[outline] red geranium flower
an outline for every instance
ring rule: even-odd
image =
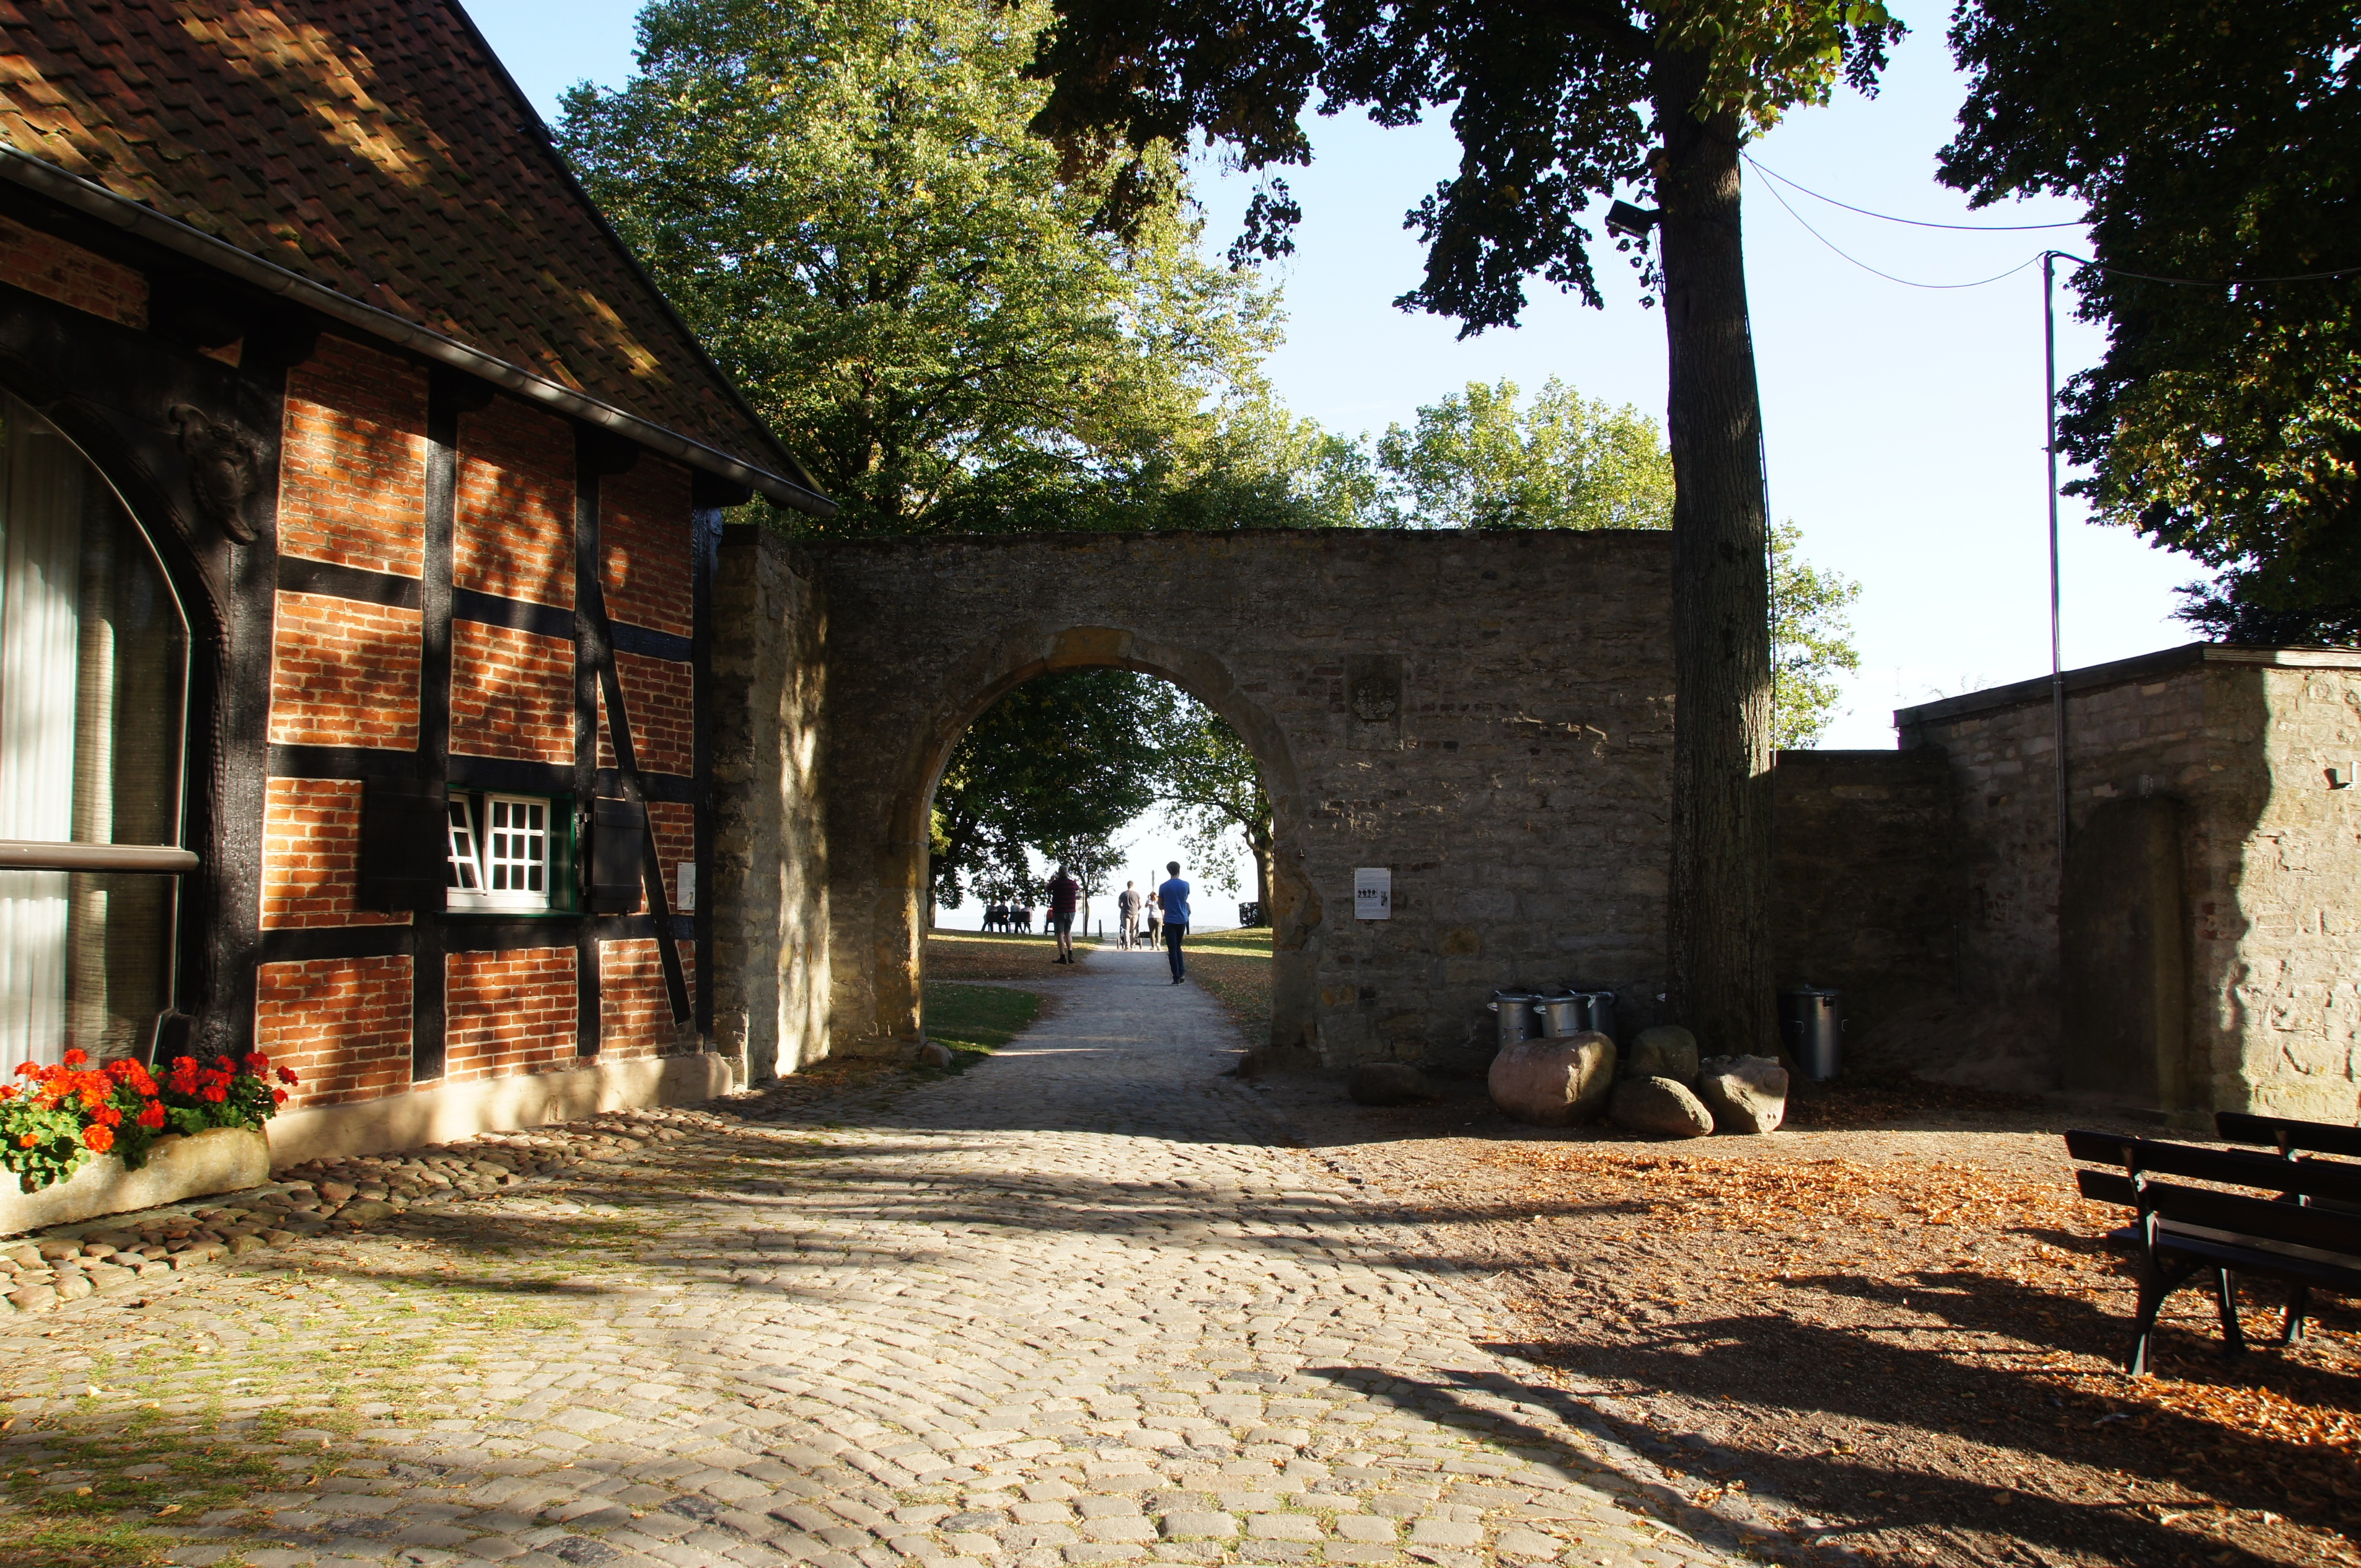
[[[289,1098],[288,1092],[283,1089],[273,1089],[274,1104],[284,1104]]]
[[[151,1130],[162,1127],[166,1121],[165,1109],[158,1102],[151,1102],[141,1109],[137,1117],[137,1124],[141,1126]]]
[[[218,1086],[209,1086],[201,1091],[202,1098],[211,1102],[217,1103],[225,1102],[227,1097],[226,1090]]]
[[[62,1058],[63,1065],[69,1069],[81,1067],[90,1059],[86,1052],[78,1047],[67,1050]]]
[[[282,1066],[277,1069],[277,1074],[282,1082],[291,1085],[296,1084],[299,1080],[297,1073],[292,1069]]]
[[[94,1152],[104,1153],[112,1148],[115,1141],[115,1135],[111,1127],[104,1124],[92,1124],[82,1131],[82,1142]]]
[[[37,1135],[29,1132],[21,1135],[18,1140],[19,1147],[31,1148],[37,1146],[40,1140]]]

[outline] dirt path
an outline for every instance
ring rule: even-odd
[[[2156,1357],[2162,1375],[2136,1385],[2118,1371],[2133,1309],[2129,1268],[2101,1238],[2123,1215],[2078,1199],[2053,1117],[1837,1097],[1803,1108],[1813,1126],[1768,1137],[1668,1145],[1595,1133],[1545,1134],[1508,1122],[1468,1083],[1434,1106],[1381,1111],[1352,1106],[1327,1077],[1302,1075],[1258,1084],[1262,1099],[1300,1131],[1316,1161],[1390,1198],[1442,1241],[1445,1258],[1489,1281],[1516,1316],[1515,1353],[1547,1365],[1642,1450],[1684,1470],[1698,1502],[1752,1490],[1800,1504],[1826,1541],[1918,1563],[2349,1563],[2361,1560],[2346,1535],[2361,1517],[2361,1312],[2335,1303],[2307,1343],[2223,1361],[2211,1296],[2187,1290],[2171,1300]],[[2278,1296],[2247,1296],[2245,1322],[2258,1343],[2276,1341]]]

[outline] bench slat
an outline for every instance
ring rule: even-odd
[[[2361,1167],[2314,1159],[2291,1160],[2277,1156],[2237,1150],[2217,1150],[2191,1145],[2078,1130],[2065,1135],[2069,1151],[2074,1158],[2115,1165],[2146,1172],[2242,1185],[2349,1203],[2361,1202]]]
[[[2361,1258],[2361,1217],[2327,1210],[2150,1181],[2143,1193],[2147,1209],[2162,1217],[2260,1238],[2300,1245]]]
[[[2078,1169],[2076,1175],[2078,1188],[2083,1197],[2096,1201],[2120,1204],[2125,1207],[2136,1208],[2138,1201],[2137,1187],[2129,1177],[2114,1171]]]
[[[2216,1113],[2217,1133],[2227,1142],[2279,1147],[2283,1136],[2288,1147],[2361,1159],[2361,1127],[2265,1116],[2244,1113],[2222,1112]]]
[[[2315,1259],[2181,1234],[2164,1234],[2158,1238],[2159,1253],[2200,1258],[2237,1272],[2265,1275],[2345,1292],[2361,1287],[2361,1258],[2349,1265],[2328,1259]]]

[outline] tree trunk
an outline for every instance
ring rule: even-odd
[[[1775,1052],[1777,1045],[1769,943],[1769,878],[1771,862],[1769,589],[1760,403],[1751,342],[1741,239],[1738,117],[1725,114],[1702,122],[1688,112],[1705,78],[1703,56],[1677,55],[1657,61],[1653,86],[1664,150],[1657,172],[1661,263],[1669,357],[1668,435],[1676,490],[1673,532],[1673,626],[1676,687],[1670,912],[1671,1008],[1708,1052]]]
[[[1268,925],[1271,919],[1270,889],[1270,846],[1265,838],[1249,828],[1246,833],[1256,872],[1256,901],[1264,924]]]

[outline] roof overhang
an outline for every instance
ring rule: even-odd
[[[0,178],[304,308],[371,334],[708,474],[744,487],[778,505],[822,519],[835,515],[837,504],[812,488],[608,404],[585,393],[507,362],[390,312],[357,301],[57,166],[0,142]]]

